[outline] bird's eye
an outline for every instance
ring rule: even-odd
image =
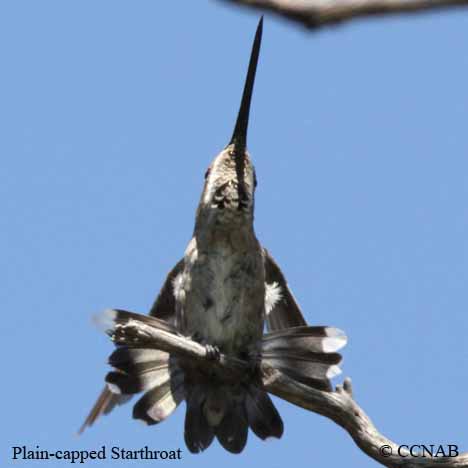
[[[211,167],[209,167],[206,171],[204,178],[205,176],[205,180],[209,175],[211,171]]]
[[[254,188],[258,187],[257,186],[257,179],[255,171],[254,173]]]

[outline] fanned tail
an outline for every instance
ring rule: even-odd
[[[268,394],[262,387],[251,384],[247,389],[245,402],[245,406],[249,425],[254,433],[262,440],[270,437],[281,438],[283,431],[283,423],[281,417]]]
[[[347,341],[345,334],[341,330],[331,327],[317,327],[301,326],[269,333],[263,337],[261,354],[262,362],[279,370],[294,380],[323,391],[331,391],[332,389],[329,379],[340,374],[341,370],[338,366],[343,358],[337,351],[343,347]]]
[[[145,392],[135,405],[133,411],[133,417],[143,421],[149,425],[157,424],[168,417],[176,408],[185,397],[184,382],[184,375],[175,358],[171,357],[169,353],[156,349],[147,346],[147,338],[132,331],[140,323],[171,333],[176,333],[175,327],[168,323],[159,319],[121,310],[108,310],[98,320],[100,324],[110,336],[114,338],[118,347],[110,356],[109,363],[114,369],[106,375],[107,388],[116,396],[125,396]]]
[[[206,400],[206,388],[202,385],[192,385],[187,387],[186,408],[184,431],[185,442],[188,449],[193,453],[198,453],[203,451],[210,446],[214,438],[214,430],[209,424],[204,414],[203,407]]]
[[[125,403],[131,399],[131,395],[118,395],[111,392],[106,385],[102,391],[87,417],[77,433],[82,434],[85,429],[92,426],[95,422],[101,415],[105,415],[109,413],[117,406],[121,405]]]
[[[283,423],[280,416],[268,395],[260,385],[249,384],[232,387],[218,386],[200,383],[191,385],[187,391],[187,408],[185,420],[185,441],[188,448],[192,453],[198,453],[208,448],[215,436],[224,448],[232,453],[240,453],[246,446],[249,426],[255,434],[262,439],[270,437],[280,438],[283,432]]]
[[[156,424],[166,419],[177,407],[185,397],[184,384],[184,377],[181,370],[177,368],[177,372],[170,373],[169,379],[163,383],[156,386],[143,395],[133,408],[133,418],[141,420],[150,425]]]
[[[246,444],[248,435],[248,423],[244,403],[242,400],[242,396],[237,396],[230,395],[226,402],[224,416],[220,423],[215,429],[215,435],[222,446],[231,453],[241,453]]]
[[[119,309],[107,309],[102,313],[95,316],[94,320],[97,326],[113,338],[120,328],[128,327],[134,323],[137,326],[141,324],[150,326],[168,333],[177,333],[177,329],[174,325],[170,323],[152,316],[143,315],[137,313]],[[125,342],[129,345],[133,343]],[[136,338],[134,335],[132,338]]]
[[[240,453],[247,443],[248,423],[243,402],[244,392],[240,390],[202,382],[191,384],[188,388],[187,407],[185,419],[185,441],[188,448],[192,453],[198,453],[208,448],[215,436],[225,449],[232,453]]]
[[[283,422],[258,375],[246,376],[245,380],[229,384],[201,372],[195,367],[180,364],[176,357],[157,349],[151,339],[151,327],[170,333],[178,333],[172,325],[155,318],[118,310],[106,312],[103,322],[106,331],[114,340],[118,348],[110,355],[109,363],[114,369],[106,375],[107,386],[84,425],[91,425],[95,419],[122,398],[128,398],[135,393],[144,392],[133,408],[133,417],[152,425],[161,422],[171,414],[184,398],[187,403],[185,421],[185,442],[191,453],[199,453],[209,447],[215,437],[226,450],[232,453],[240,453],[246,445],[249,427],[261,440],[272,437],[279,438],[283,435]],[[346,344],[346,337],[341,330],[330,327],[299,326],[266,334],[261,341],[261,362],[282,372],[289,377],[316,389],[331,391],[330,379],[341,372],[338,366],[342,356],[336,352]]]

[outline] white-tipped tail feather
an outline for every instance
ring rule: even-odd
[[[238,453],[243,450],[247,440],[248,426],[259,438],[282,437],[283,424],[280,416],[260,381],[247,381],[231,387],[199,377],[194,378],[190,372],[186,377],[187,368],[182,369],[175,357],[152,346],[148,338],[138,339],[138,326],[147,330],[149,326],[172,333],[178,333],[174,326],[162,320],[125,311],[109,309],[99,316],[95,321],[114,341],[118,346],[109,358],[109,363],[114,369],[106,375],[107,388],[103,397],[115,405],[116,398],[123,399],[132,394],[143,392],[142,396],[134,406],[133,417],[149,425],[157,424],[167,418],[183,400],[187,400],[185,427],[185,441],[190,451],[195,453],[205,450],[215,437],[225,449],[233,453]],[[330,327],[297,326],[264,335],[261,345],[261,361],[299,382],[320,390],[331,391],[330,379],[340,374],[341,355],[336,352],[346,344],[346,336],[341,330]],[[89,425],[101,414],[111,407],[106,403],[96,405],[85,424]],[[277,302],[280,293],[273,284],[268,293],[272,303]]]
[[[321,390],[328,391],[332,389],[329,380],[342,372],[338,366],[341,361],[341,355],[336,352],[346,344],[346,337],[341,330],[330,327],[316,327],[300,326],[270,333],[264,336],[262,342],[262,363],[277,369],[286,375],[302,383]]]
[[[326,331],[327,337],[324,338],[322,344],[323,352],[327,353],[336,352],[343,348],[347,343],[347,338],[344,332],[338,328],[326,327]]]
[[[119,387],[115,384],[107,382],[106,383],[107,387],[111,393],[117,395],[121,395],[122,393],[122,392]]]
[[[93,322],[96,327],[101,331],[108,334],[109,332],[114,330],[115,328],[117,313],[114,309],[107,309],[102,312],[93,316]]]
[[[342,372],[341,368],[340,367],[336,365],[333,365],[329,367],[326,373],[326,377],[329,379],[331,379],[341,374]]]

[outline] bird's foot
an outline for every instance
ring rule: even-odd
[[[218,346],[214,346],[209,344],[205,344],[206,355],[207,359],[214,361],[219,361],[220,357],[220,350]]]

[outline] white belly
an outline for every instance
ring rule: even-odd
[[[263,262],[260,250],[242,253],[225,250],[218,250],[208,255],[200,255],[189,245],[186,255],[186,265],[176,290],[176,298],[180,301],[179,308],[180,322],[185,333],[204,343],[218,346],[222,352],[233,353],[247,352],[256,345],[262,335],[264,316],[264,277]]]

